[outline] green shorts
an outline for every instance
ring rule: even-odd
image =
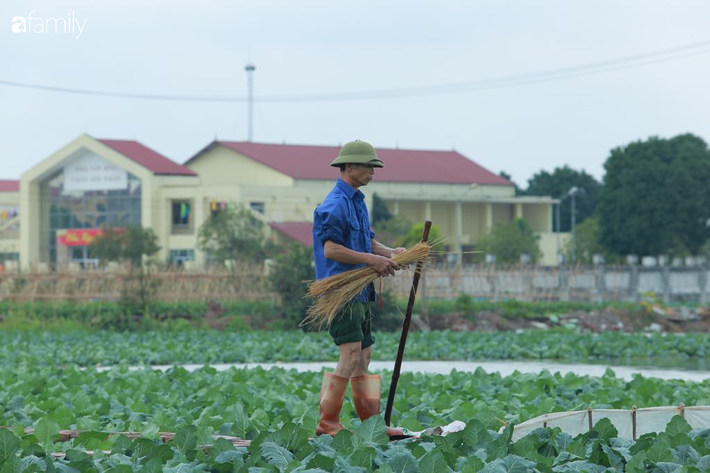
[[[368,348],[374,344],[375,339],[371,332],[371,324],[372,314],[369,303],[354,302],[345,307],[334,319],[329,328],[329,332],[337,346],[346,343],[361,342],[361,349]]]

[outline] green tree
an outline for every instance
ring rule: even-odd
[[[397,240],[396,245],[397,246],[408,248],[421,241],[424,228],[424,222],[419,222],[412,225],[407,234]],[[432,224],[429,234],[428,239],[429,242],[441,241],[441,233],[440,229],[436,224]]]
[[[378,194],[374,192],[373,196],[372,215],[372,225],[376,227],[389,221],[393,217],[386,205],[384,199],[380,198]]]
[[[153,230],[135,226],[120,228],[105,226],[102,235],[97,236],[89,247],[99,259],[101,265],[105,265],[109,262],[118,262],[129,263],[129,273],[121,290],[121,302],[130,317],[125,321],[117,320],[118,328],[131,327],[133,314],[140,317],[149,315],[158,289],[159,282],[153,275],[154,268],[156,261],[154,257],[161,249],[158,239]]]
[[[528,182],[528,188],[521,194],[528,195],[546,195],[559,199],[563,199],[574,186],[585,190],[575,195],[576,223],[580,224],[594,212],[598,204],[601,185],[595,178],[584,171],[578,171],[566,166],[554,169],[552,173],[543,170],[535,174]],[[571,198],[567,197],[561,202],[560,211],[560,231],[565,232],[571,231]],[[556,212],[553,212],[553,229],[557,229],[558,225]]]
[[[398,242],[402,237],[408,233],[412,226],[412,223],[400,215],[391,217],[388,221],[382,221],[373,227],[376,234],[376,239],[385,245],[391,247],[399,246]]]
[[[161,249],[156,234],[150,229],[134,226],[122,228],[103,226],[103,234],[97,236],[89,246],[90,250],[94,253],[103,267],[109,262],[127,262],[136,267],[141,266],[145,259],[149,259],[158,253]]]
[[[599,220],[597,216],[592,216],[576,227],[575,234],[575,250],[577,263],[582,264],[593,264],[593,255],[602,255],[607,263],[613,263],[620,262],[620,258],[616,255],[611,254],[600,242]],[[570,239],[564,246],[563,251],[567,261],[572,261],[572,240]]]
[[[600,239],[603,245],[614,253],[621,255],[631,254],[644,255],[698,253],[710,236],[710,228],[707,223],[710,218],[710,193],[707,186],[710,181],[710,155],[707,144],[700,138],[691,134],[685,134],[669,139],[653,137],[645,141],[638,141],[623,147],[613,149],[605,164],[606,171],[599,206]]]
[[[274,257],[269,276],[269,281],[274,291],[280,295],[279,311],[286,326],[282,328],[291,329],[297,327],[304,318],[311,301],[306,295],[308,281],[313,280],[315,276],[312,247],[307,247],[297,243],[292,243],[283,251]]]
[[[89,246],[90,251],[99,259],[99,265],[104,266],[110,262],[117,262],[122,260],[123,250],[124,244],[123,229],[118,229],[108,226],[102,226],[103,233],[96,236]]]
[[[267,245],[264,233],[264,223],[255,216],[252,211],[240,206],[231,204],[217,215],[205,221],[199,229],[197,247],[215,260],[230,267],[234,266],[227,262],[242,262],[261,263],[266,257]]]
[[[492,229],[490,233],[482,238],[475,247],[476,251],[483,252],[477,256],[477,259],[482,260],[485,254],[494,254],[496,257],[496,262],[504,264],[515,264],[519,262],[521,254],[529,254],[532,263],[536,263],[542,255],[541,251],[538,244],[539,237],[533,231],[528,222],[522,219],[516,219],[510,222],[495,225]]]
[[[512,176],[508,173],[504,171],[499,171],[499,176],[504,178],[511,182],[514,186],[515,191],[515,195],[521,195],[523,192],[518,185],[518,184],[513,181]]]

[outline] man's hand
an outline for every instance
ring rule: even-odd
[[[395,273],[395,271],[400,269],[399,265],[389,258],[382,256],[372,254],[369,264],[381,277],[393,276]]]
[[[394,248],[391,253],[391,257],[393,257],[402,253],[406,251],[406,248],[402,247],[396,247],[398,248]]]

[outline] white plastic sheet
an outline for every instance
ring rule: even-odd
[[[515,426],[512,440],[520,439],[536,429],[544,427],[558,427],[563,431],[573,436],[590,431],[590,417],[592,426],[604,418],[608,418],[617,430],[619,438],[636,439],[640,436],[647,433],[664,431],[668,423],[676,415],[682,415],[693,429],[699,429],[710,428],[710,406],[700,406],[688,407],[682,406],[665,406],[627,410],[615,409],[594,409],[579,411],[562,412],[546,414],[529,420]]]

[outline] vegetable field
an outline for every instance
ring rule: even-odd
[[[292,472],[516,472],[616,471],[683,472],[706,471],[710,465],[710,430],[692,431],[680,416],[673,419],[664,433],[645,435],[635,442],[616,438],[616,430],[604,419],[590,432],[575,438],[553,429],[543,429],[512,443],[511,426],[547,412],[609,407],[627,409],[663,405],[710,405],[710,382],[665,381],[638,376],[627,382],[609,371],[601,377],[541,373],[504,376],[482,371],[445,375],[401,374],[392,423],[415,431],[460,420],[468,424],[464,431],[447,436],[388,442],[381,417],[360,423],[348,394],[340,417],[351,432],[311,440],[318,418],[318,397],[322,374],[280,369],[228,369],[222,372],[207,366],[192,372],[176,367],[163,371],[127,369],[129,364],[331,360],[337,356],[324,334],[198,331],[178,333],[0,333],[0,425],[9,427],[0,431],[0,472],[43,471]],[[481,334],[438,332],[411,334],[407,352],[430,359],[523,358],[559,358],[579,360],[610,357],[662,357],[669,352],[689,358],[705,357],[706,336],[660,336],[555,332]],[[376,345],[379,359],[392,359],[397,337],[381,334]],[[233,443],[219,435],[250,440],[249,447]],[[80,431],[68,441],[59,431]],[[98,371],[95,365],[115,365],[111,370]],[[384,372],[383,387],[388,388],[391,374]],[[175,432],[174,438],[160,433]]]
[[[388,444],[381,418],[361,425],[350,402],[346,402],[341,418],[356,433],[308,442],[316,423],[320,373],[300,373],[279,369],[231,370],[220,372],[207,367],[192,373],[178,367],[167,372],[147,371],[130,372],[123,367],[100,373],[94,370],[19,367],[4,369],[0,377],[0,402],[4,407],[0,423],[17,428],[0,433],[0,461],[36,464],[33,471],[48,470],[45,451],[66,452],[66,458],[53,460],[53,467],[66,466],[82,471],[107,468],[188,471],[205,468],[220,471],[322,471],[418,471],[520,471],[579,471],[581,465],[598,472],[603,467],[630,463],[658,467],[658,463],[698,464],[710,451],[705,441],[710,432],[690,432],[682,418],[675,419],[672,433],[644,437],[634,445],[626,440],[614,440],[611,425],[597,425],[598,432],[574,439],[549,429],[512,443],[507,432],[498,436],[501,420],[516,423],[550,411],[570,410],[588,407],[619,407],[710,403],[710,383],[667,382],[639,377],[627,383],[610,373],[601,378],[543,374],[502,377],[480,371],[472,374],[402,376],[393,418],[397,424],[414,430],[462,419],[468,426],[465,432],[447,437]],[[248,450],[223,441],[215,443],[214,433],[253,440]],[[89,431],[70,441],[55,443],[61,428]],[[100,432],[143,432],[142,441]],[[177,437],[166,444],[159,440],[159,431],[179,432]],[[34,427],[34,433],[26,436],[20,427]],[[109,452],[86,456],[84,450]],[[213,444],[206,452],[197,446]]]

